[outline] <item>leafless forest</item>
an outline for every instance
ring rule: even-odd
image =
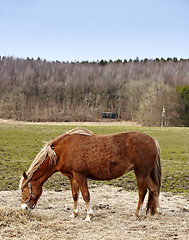
[[[184,100],[177,88],[189,85],[189,60],[182,60],[173,59],[137,60],[108,62],[104,61],[88,63],[90,62],[49,62],[40,59],[36,60],[30,59],[16,59],[12,57],[0,57],[0,118],[12,119],[26,121],[97,121],[101,120],[101,112],[113,112],[117,113],[120,120],[129,121],[135,121],[143,125],[152,126],[161,126],[162,122],[162,109],[165,109],[164,121],[167,126],[179,126],[184,124],[185,104]]]

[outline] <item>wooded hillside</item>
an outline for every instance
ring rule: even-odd
[[[189,125],[189,60],[166,59],[144,60],[124,61],[118,60],[114,62],[110,61],[90,62],[49,62],[40,59],[36,60],[30,59],[15,59],[11,57],[0,57],[0,118],[13,119],[25,121],[97,121],[101,120],[101,112],[113,112],[117,113],[120,120],[125,120],[136,121],[143,125],[152,126],[161,126],[162,122],[162,109],[165,108],[164,123],[167,126],[174,126]]]

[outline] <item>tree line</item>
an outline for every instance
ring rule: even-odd
[[[103,60],[96,62],[50,62],[39,58],[35,60],[29,58],[25,59],[16,59],[12,57],[0,57],[0,118],[13,119],[25,121],[101,121],[101,112],[115,112],[120,120],[136,121],[142,125],[151,126],[161,126],[163,121],[165,126],[189,126],[189,59],[184,59],[168,58],[167,60],[163,59],[148,59],[140,60],[138,59],[126,61],[127,60],[108,61]],[[165,108],[165,113],[162,120],[162,112]]]

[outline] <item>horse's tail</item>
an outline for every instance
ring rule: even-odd
[[[155,141],[156,145],[157,151],[156,161],[153,168],[150,173],[150,175],[155,184],[156,184],[158,192],[158,196],[156,197],[154,197],[149,191],[149,195],[148,199],[146,212],[148,213],[149,209],[152,215],[156,213],[157,207],[158,204],[159,206],[159,197],[161,185],[162,175],[161,165],[160,154],[160,147],[157,141]]]

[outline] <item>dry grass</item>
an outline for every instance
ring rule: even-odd
[[[83,200],[81,200],[80,214],[78,218],[73,219],[68,218],[72,211],[73,204],[72,202],[71,191],[66,190],[61,192],[45,191],[40,199],[36,209],[30,213],[20,210],[20,193],[17,191],[0,191],[0,239],[33,239],[38,240],[57,239],[75,239],[80,240],[91,239],[98,240],[146,239],[189,239],[189,210],[187,196],[178,195],[174,195],[170,193],[161,193],[160,202],[162,209],[162,215],[157,216],[145,215],[144,211],[141,218],[137,220],[132,218],[134,212],[136,207],[138,197],[136,192],[126,192],[121,189],[105,185],[94,187],[90,189],[91,194],[92,204],[95,216],[92,222],[88,223],[84,221],[86,210]]]

